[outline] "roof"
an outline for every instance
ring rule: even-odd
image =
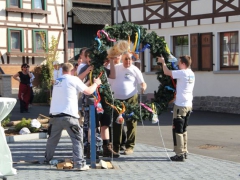
[[[77,17],[80,22],[80,23],[85,24],[100,24],[104,25],[107,24],[111,24],[111,10],[109,9],[91,8],[74,7],[73,6],[72,11]]]
[[[111,3],[111,0],[72,0],[72,2],[82,3],[91,4],[105,5],[109,5],[110,7]]]

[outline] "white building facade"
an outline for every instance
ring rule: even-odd
[[[114,23],[119,23],[123,21],[129,21],[141,25],[147,29],[149,33],[154,30],[160,36],[164,38],[173,54],[177,57],[188,54],[192,57],[192,68],[195,72],[196,80],[194,91],[194,99],[193,103],[194,109],[233,113],[239,114],[240,104],[240,74],[239,53],[240,13],[240,0],[234,0],[226,1],[224,0],[127,0],[120,0],[118,5],[112,0]],[[158,68],[154,58],[152,58],[150,53],[146,51],[142,57],[142,69],[148,88],[146,93],[151,94],[158,88],[159,82],[157,81],[155,73]]]

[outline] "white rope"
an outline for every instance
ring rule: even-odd
[[[171,161],[171,160],[167,151],[164,141],[161,130],[159,122],[159,119],[158,122],[158,128],[159,132],[162,142],[165,152],[169,160]],[[142,94],[140,94],[140,117],[144,131],[145,133],[145,127],[143,123],[141,112],[141,108],[142,98]]]
[[[164,141],[161,130],[160,125],[158,120],[158,126],[159,132],[162,142],[165,152],[169,160],[171,161],[171,160],[167,151]]]
[[[139,104],[140,112],[140,117],[141,121],[144,131],[145,134],[145,128],[142,118],[141,110],[142,112],[141,108],[142,98],[142,93],[140,93],[140,106]]]

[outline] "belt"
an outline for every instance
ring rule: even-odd
[[[75,117],[68,114],[62,113],[55,115],[51,115],[50,113],[50,116],[51,118],[56,117],[70,117],[78,119],[78,118]]]

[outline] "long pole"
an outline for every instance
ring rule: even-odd
[[[64,0],[64,25],[65,23],[64,28],[64,63],[68,62],[68,26],[67,19],[68,21],[67,12],[67,0]]]
[[[116,24],[118,24],[118,0],[116,0]]]

